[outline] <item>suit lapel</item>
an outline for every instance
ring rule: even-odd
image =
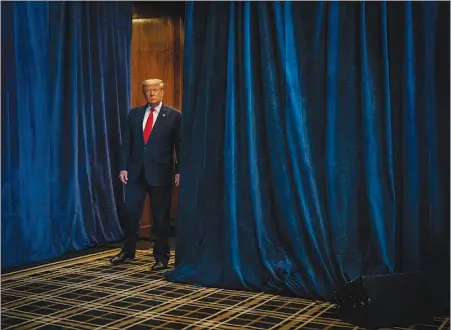
[[[145,144],[144,139],[143,128],[143,124],[145,113],[147,107],[147,103],[146,105],[142,106],[139,111],[141,112],[139,116],[137,117],[140,119],[138,127],[140,132],[141,139],[143,143],[144,144]]]

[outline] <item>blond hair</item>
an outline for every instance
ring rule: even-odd
[[[158,86],[162,89],[164,88],[164,84],[162,80],[158,79],[147,79],[142,82],[142,89],[144,92],[144,88],[147,86],[152,85],[160,85]]]

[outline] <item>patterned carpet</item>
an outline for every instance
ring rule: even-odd
[[[232,329],[358,329],[339,320],[331,304],[292,298],[287,298],[261,293],[251,293],[193,286],[171,283],[163,279],[161,272],[151,272],[150,267],[152,259],[148,251],[138,251],[136,261],[114,267],[109,264],[108,258],[119,251],[115,249],[9,273],[2,276],[1,283],[1,329],[8,329]],[[434,324],[411,327],[411,329],[449,329],[449,318],[434,318]]]

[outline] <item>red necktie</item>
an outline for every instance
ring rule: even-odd
[[[148,143],[147,142],[150,136],[153,126],[153,114],[155,110],[155,108],[151,108],[150,113],[146,122],[145,128],[143,132],[144,143]]]

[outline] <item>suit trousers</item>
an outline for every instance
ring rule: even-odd
[[[132,182],[129,181],[126,186],[125,211],[124,232],[125,236],[124,247],[124,252],[130,256],[135,256],[137,236],[145,198],[147,193],[149,193],[151,210],[153,221],[153,225],[152,230],[155,237],[155,241],[153,253],[156,261],[160,261],[167,264],[170,256],[170,250],[168,240],[170,229],[170,214],[172,186],[153,186],[149,185],[145,177],[144,169],[142,168],[137,179]]]

